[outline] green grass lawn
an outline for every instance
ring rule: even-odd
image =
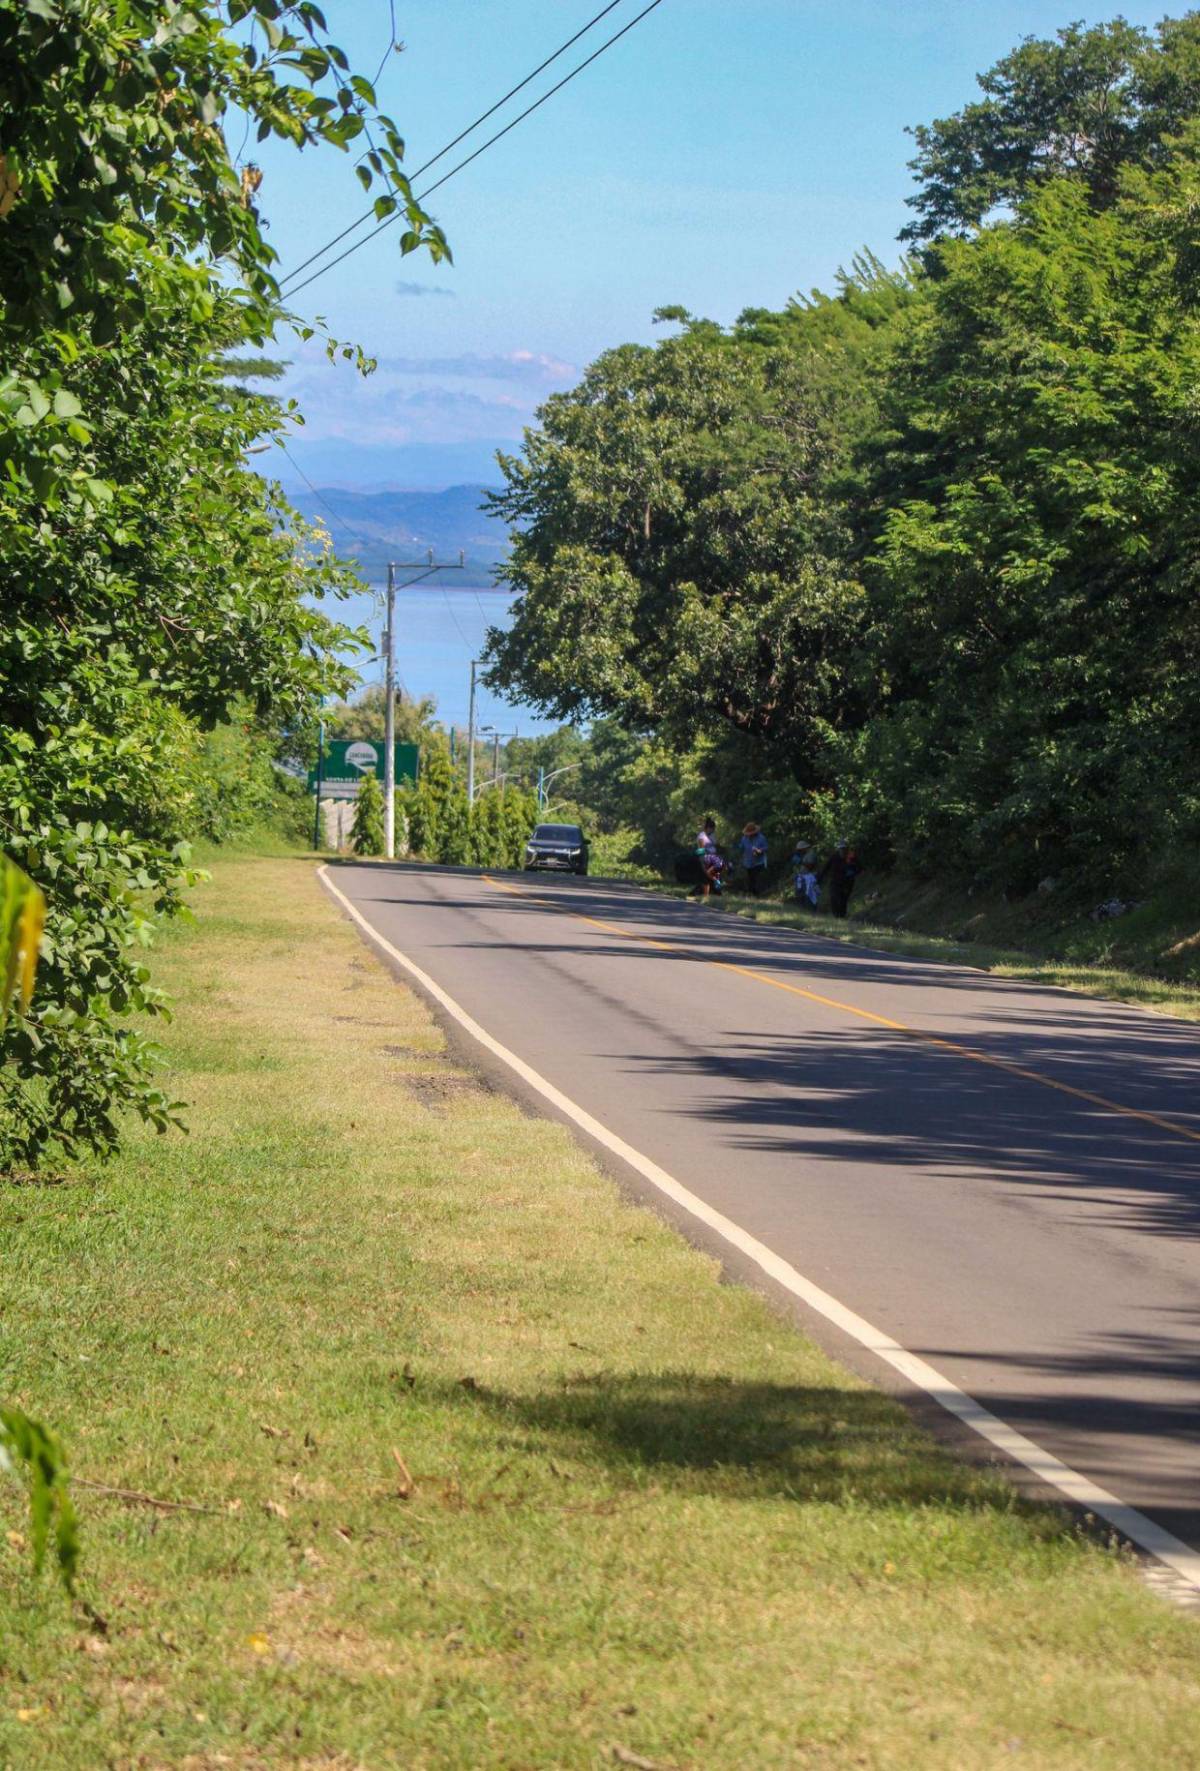
[[[171,934],[156,967],[179,1001],[169,1038],[170,1084],[190,1101],[190,1136],[132,1136],[110,1169],[0,1188],[0,1391],[61,1428],[70,1449],[84,1537],[81,1600],[30,1574],[19,1491],[0,1487],[0,1765],[11,1771],[303,1768],[762,1767],[1194,1767],[1200,1738],[1200,1624],[1150,1595],[1128,1557],[1087,1539],[1058,1511],[1021,1502],[1004,1480],[958,1464],[912,1426],[900,1408],[851,1377],[647,1212],[628,1205],[558,1125],[530,1118],[451,1062],[428,1012],[370,957],[298,858],[219,860],[196,927]]]

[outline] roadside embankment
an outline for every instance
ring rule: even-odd
[[[168,1037],[170,1091],[189,1100],[189,1137],[133,1134],[115,1164],[0,1192],[5,1265],[0,1330],[6,1392],[56,1424],[70,1447],[84,1540],[81,1603],[29,1575],[15,1493],[0,1504],[0,1766],[90,1771],[96,1766],[380,1768],[819,1767],[1155,1767],[1193,1764],[1200,1685],[1200,1626],[1148,1593],[1129,1557],[1081,1532],[1064,1512],[1022,1501],[1004,1478],[955,1461],[888,1399],[851,1376],[647,1211],[631,1206],[559,1125],[529,1116],[453,1061],[427,1009],[383,970],[319,889],[309,860],[217,857],[196,926],[169,933],[155,967],[178,1006]]]
[[[1055,888],[1013,900],[895,874],[874,878],[866,875],[844,920],[796,908],[782,888],[755,900],[733,890],[706,905],[771,923],[901,954],[971,966],[997,975],[1040,982],[1145,1007],[1200,1022],[1200,891],[1184,876],[1159,885],[1140,900]],[[683,896],[687,889],[664,883],[650,887]]]

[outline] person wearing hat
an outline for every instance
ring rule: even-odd
[[[856,877],[860,870],[857,854],[843,838],[838,843],[819,876],[822,883],[828,876],[830,888],[830,909],[834,916],[845,917]]]
[[[819,904],[818,854],[816,849],[804,839],[799,839],[790,860],[790,866],[793,877],[795,902],[802,909],[815,911]]]
[[[741,862],[746,872],[747,890],[750,896],[758,896],[765,880],[767,861],[767,840],[759,826],[753,822],[747,822],[738,843]]]

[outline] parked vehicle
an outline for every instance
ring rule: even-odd
[[[526,844],[524,862],[525,870],[551,870],[568,871],[585,876],[588,872],[589,850],[586,837],[578,825],[546,823],[536,827]]]

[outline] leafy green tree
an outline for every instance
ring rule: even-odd
[[[372,685],[351,700],[326,709],[324,717],[327,738],[331,740],[362,740],[382,744],[385,733],[385,693],[382,686]],[[395,734],[397,742],[424,746],[436,742],[446,743],[445,735],[435,721],[436,704],[432,697],[412,698],[404,694],[397,694],[395,708]]]
[[[485,798],[496,798],[499,802],[496,846],[484,864],[511,869],[523,867],[525,845],[537,821],[538,814],[535,794],[506,784],[497,790],[490,790]]]
[[[822,304],[799,304],[774,338],[755,315],[741,334],[687,318],[682,333],[652,348],[628,346],[604,354],[571,393],[552,396],[540,412],[541,429],[527,434],[523,456],[500,458],[508,486],[492,502],[514,527],[506,577],[518,594],[510,630],[489,634],[489,685],[520,695],[561,719],[611,716],[627,727],[686,743],[711,724],[780,742],[813,759],[845,711],[845,660],[862,615],[862,592],[848,558],[849,539],[833,484],[846,462],[849,436],[868,407],[869,328],[840,305],[840,335]],[[881,277],[875,299],[889,315],[903,302],[903,284]],[[833,351],[840,352],[840,378],[829,370]]]
[[[351,832],[351,843],[354,853],[364,856],[378,856],[383,854],[385,846],[383,790],[376,775],[370,773],[363,776],[357,792]]]
[[[501,795],[494,791],[487,791],[480,794],[469,808],[468,825],[468,859],[471,865],[482,866],[493,865],[503,843],[503,808]]]
[[[417,787],[408,794],[406,801],[409,847],[412,854],[430,860],[440,860],[446,828],[451,818],[451,804],[460,791],[465,799],[465,791],[449,761],[448,752],[435,749],[423,758]]]
[[[354,581],[243,458],[285,425],[277,402],[247,389],[231,398],[227,358],[267,347],[281,319],[271,249],[223,134],[234,107],[265,135],[348,150],[370,123],[377,143],[358,170],[366,183],[388,178],[381,213],[408,208],[405,246],[443,252],[442,238],[409,199],[394,125],[376,116],[370,84],[350,74],[315,5],[267,0],[122,0],[0,0],[0,601],[0,835],[47,894],[48,914],[42,984],[32,1010],[0,1035],[0,1163],[33,1162],[53,1143],[69,1152],[113,1147],[125,1109],[164,1129],[179,1109],[152,1081],[154,1049],[143,1025],[167,1006],[150,986],[143,952],[158,919],[178,911],[189,876],[185,838],[195,826],[195,736],[247,716],[266,730],[302,727],[320,694],[346,690],[346,634],[317,605]],[[253,16],[261,49],[232,30]]]
[[[1029,38],[978,79],[984,97],[946,119],[913,130],[918,152],[911,164],[922,188],[908,201],[918,217],[900,235],[916,242],[970,231],[1001,206],[1017,204],[1046,184],[1065,177],[1077,182],[1094,208],[1110,208],[1118,199],[1124,167],[1152,170],[1170,156],[1170,145],[1200,110],[1200,13],[1191,10],[1180,19],[1166,19],[1152,32],[1119,19],[1089,28],[1077,22],[1058,31],[1053,39]]]
[[[1200,531],[1195,495],[1200,455],[1193,415],[1200,370],[1194,218],[1200,191],[1197,129],[1157,173],[1126,173],[1118,202],[1098,212],[1077,180],[1061,178],[1025,201],[1019,220],[941,247],[920,315],[893,359],[874,471],[885,493],[872,572],[873,639],[862,660],[876,696],[870,719],[843,743],[841,778],[861,826],[870,826],[914,864],[962,869],[1022,888],[1063,869],[1093,878],[1200,839],[1200,605],[1196,597]]]
[[[426,245],[436,257],[446,254],[444,237],[415,203],[403,168],[403,143],[392,120],[376,112],[374,90],[327,37],[322,12],[311,0],[125,0],[117,7],[91,0],[0,0],[0,115],[3,125],[5,251],[0,257],[0,294],[7,324],[109,343],[148,317],[150,292],[161,277],[174,286],[184,258],[222,259],[243,273],[243,300],[265,317],[276,292],[273,252],[251,194],[228,150],[225,123],[248,115],[261,140],[272,134],[302,147],[324,143],[345,152],[370,129],[372,144],[355,169],[367,190],[377,179],[387,187],[374,204],[380,220],[403,206],[409,223],[403,249]],[[257,39],[238,40],[233,28],[249,18],[261,28]],[[203,301],[210,282],[201,269],[193,284]]]

